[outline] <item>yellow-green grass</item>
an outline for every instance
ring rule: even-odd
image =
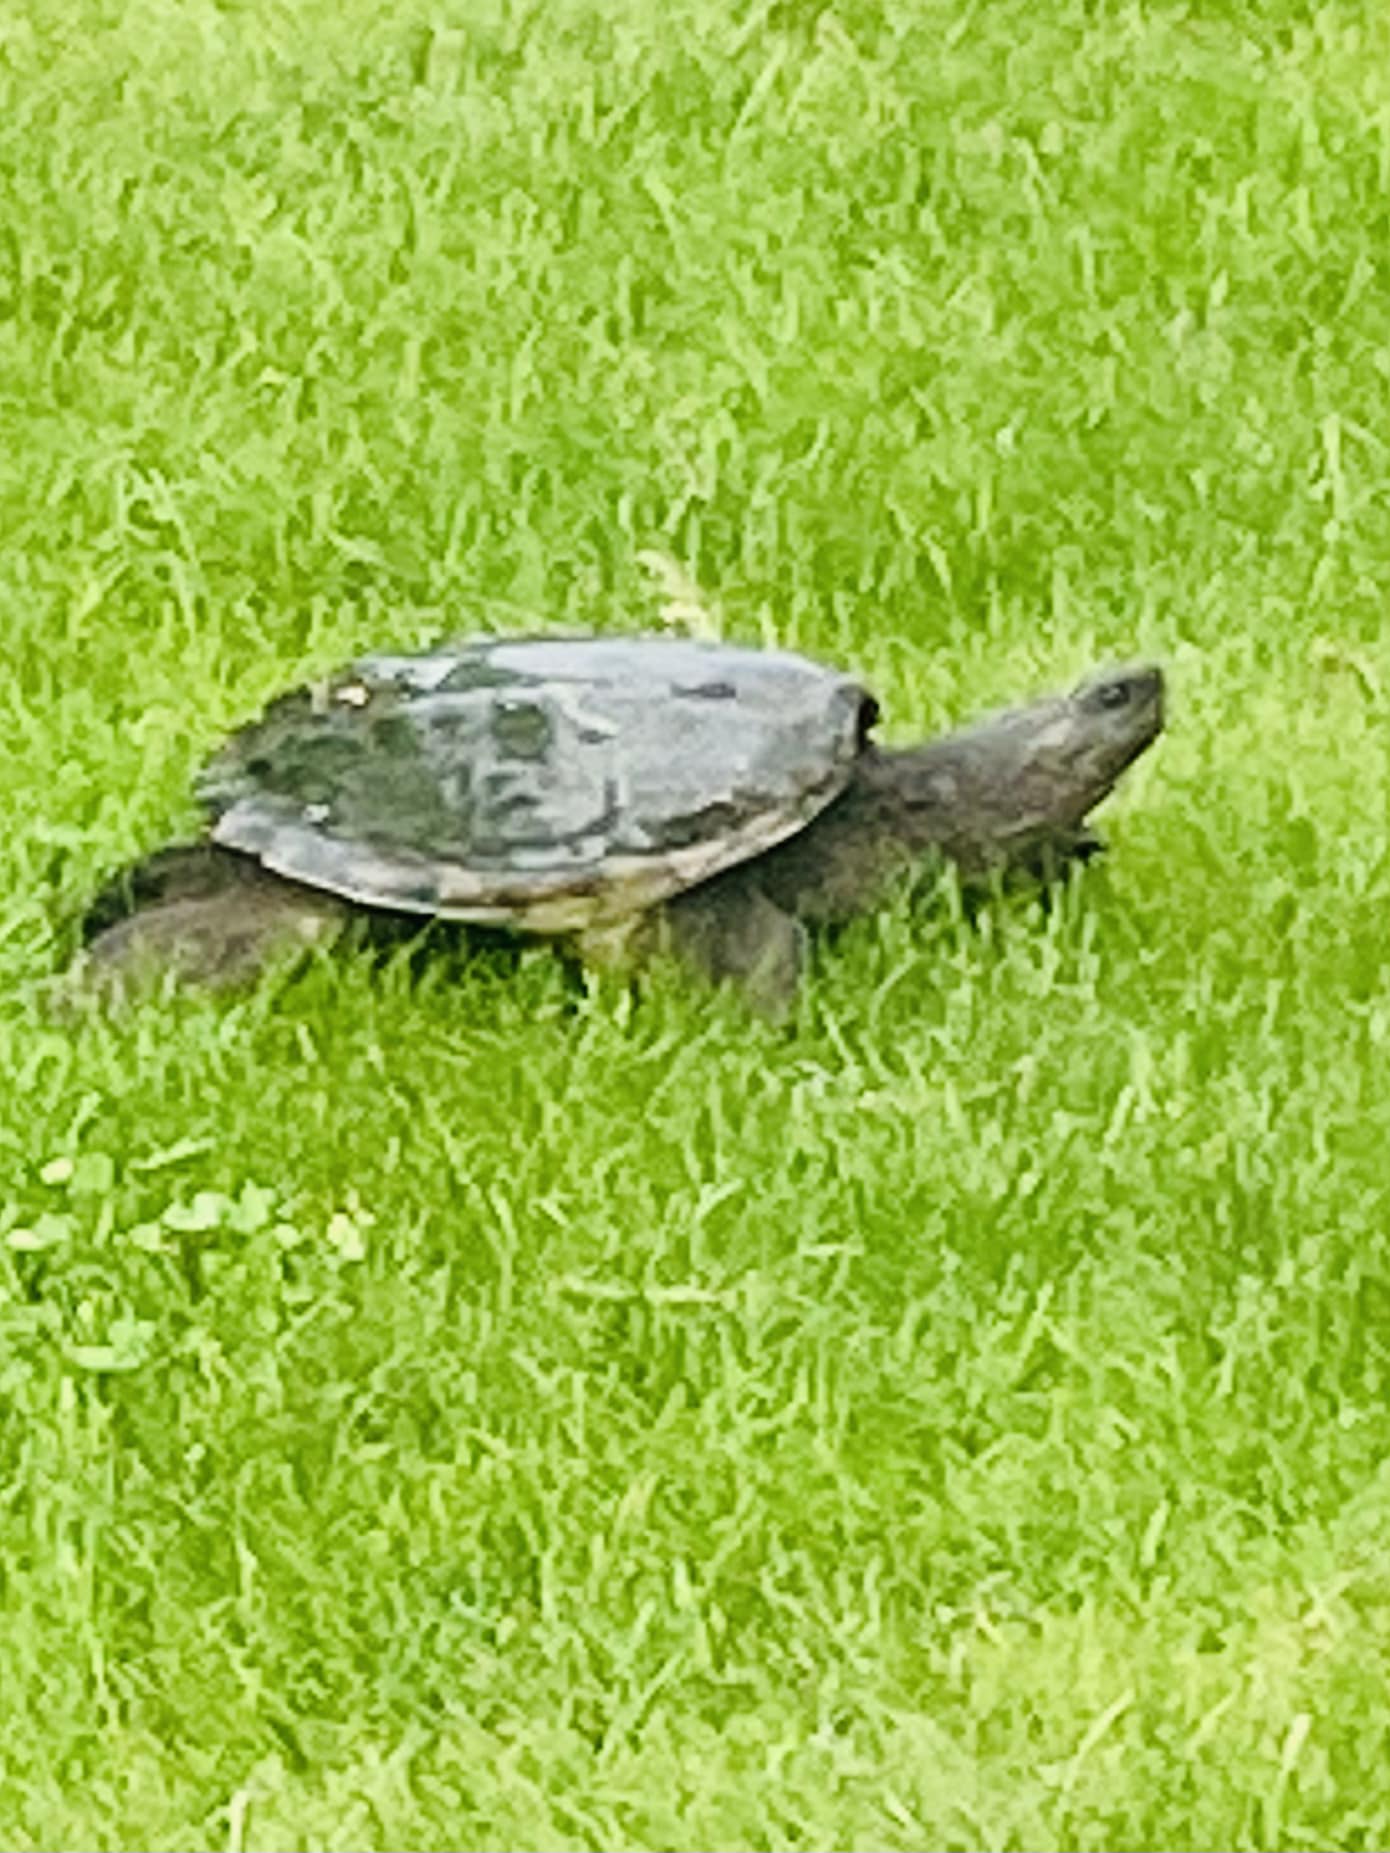
[[[7,1],[0,13],[0,798],[5,819],[0,961],[0,1843],[7,1848],[1340,1848],[1390,1842],[1390,1042],[1386,582],[1390,545],[1390,28],[1375,6],[662,0]],[[54,1019],[41,983],[71,944],[70,913],[108,867],[191,826],[188,777],[205,749],[274,690],[365,647],[485,628],[651,626],[661,615],[642,553],[677,561],[731,638],[779,640],[861,669],[904,739],[1125,655],[1169,665],[1173,726],[1108,811],[1113,853],[1051,911],[895,906],[824,949],[789,1033],[673,979],[576,989],[549,955],[379,968],[349,954],[234,1002],[155,1001],[115,1024]]]

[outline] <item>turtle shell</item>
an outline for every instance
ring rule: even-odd
[[[843,789],[877,708],[855,680],[793,654],[675,638],[491,639],[451,645],[416,655],[373,655],[271,704],[260,718],[232,736],[202,774],[197,792],[212,814],[212,838],[287,877],[365,904],[552,933],[612,923],[751,857],[799,830]]]

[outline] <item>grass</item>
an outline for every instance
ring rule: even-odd
[[[0,939],[0,1843],[7,1848],[1339,1848],[1390,1844],[1390,1213],[1386,558],[1390,556],[1390,27],[1370,4],[716,0],[303,0],[10,0],[0,21],[0,699],[5,872]],[[903,739],[1122,655],[1158,654],[1172,672],[1173,729],[1109,808],[1114,855],[1052,914],[889,910],[824,951],[791,1034],[673,982],[572,991],[546,954],[411,977],[348,958],[226,1005],[183,999],[77,1028],[45,1014],[41,981],[71,942],[64,922],[106,868],[190,825],[189,773],[223,728],[299,677],[382,641],[409,646],[459,629],[652,625],[651,549],[699,582],[733,638],[775,638],[862,669]]]

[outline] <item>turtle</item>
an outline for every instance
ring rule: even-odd
[[[874,743],[879,704],[855,676],[787,650],[640,633],[634,637],[483,636],[409,654],[375,653],[277,699],[224,741],[195,782],[207,824],[201,840],[160,850],[128,868],[95,899],[84,918],[85,967],[110,981],[144,964],[217,989],[250,979],[286,947],[327,943],[356,912],[449,919],[566,941],[595,963],[665,952],[714,982],[735,981],[766,1014],[785,1015],[804,966],[808,931],[862,914],[923,865],[953,864],[967,884],[1022,873],[1044,880],[1100,848],[1087,816],[1163,728],[1164,676],[1148,662],[1101,668],[1068,692],[995,714],[927,743],[894,749]]]

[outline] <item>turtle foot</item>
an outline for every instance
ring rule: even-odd
[[[670,900],[663,909],[664,946],[681,962],[712,983],[733,983],[757,1013],[775,1023],[784,1022],[791,1013],[806,957],[807,935],[801,923],[770,900],[747,869],[736,868]]]

